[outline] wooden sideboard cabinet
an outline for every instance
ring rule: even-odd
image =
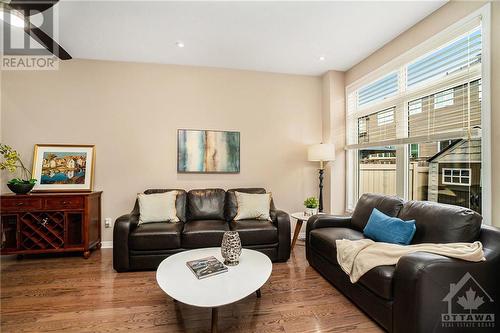
[[[0,200],[1,212],[0,228],[1,240],[1,254],[16,254],[20,255],[27,254],[82,251],[84,258],[89,258],[91,248],[99,249],[101,245],[101,192],[81,192],[77,193],[40,193],[23,195],[7,194],[2,195]]]

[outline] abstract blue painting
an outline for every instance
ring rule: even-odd
[[[192,130],[180,129],[178,132],[178,172],[183,173],[240,173],[240,132],[205,130]]]

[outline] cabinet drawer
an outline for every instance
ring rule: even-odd
[[[3,198],[1,201],[1,206],[3,212],[8,211],[12,212],[15,211],[19,211],[40,210],[42,207],[42,200],[38,198],[24,198],[20,199],[14,198]]]
[[[45,199],[45,210],[52,210],[75,209],[84,209],[84,198],[76,196],[74,197],[59,197],[49,198]]]

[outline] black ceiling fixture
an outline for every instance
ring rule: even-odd
[[[71,55],[62,47],[57,43],[47,34],[38,27],[32,24],[29,18],[30,16],[39,12],[43,15],[43,11],[47,10],[54,6],[59,0],[0,0],[0,11],[5,19],[6,14],[11,17],[16,16],[24,21],[24,31],[35,40],[50,52],[62,60],[67,60],[72,59]]]

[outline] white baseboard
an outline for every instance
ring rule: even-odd
[[[113,241],[102,241],[101,244],[101,248],[113,248]]]

